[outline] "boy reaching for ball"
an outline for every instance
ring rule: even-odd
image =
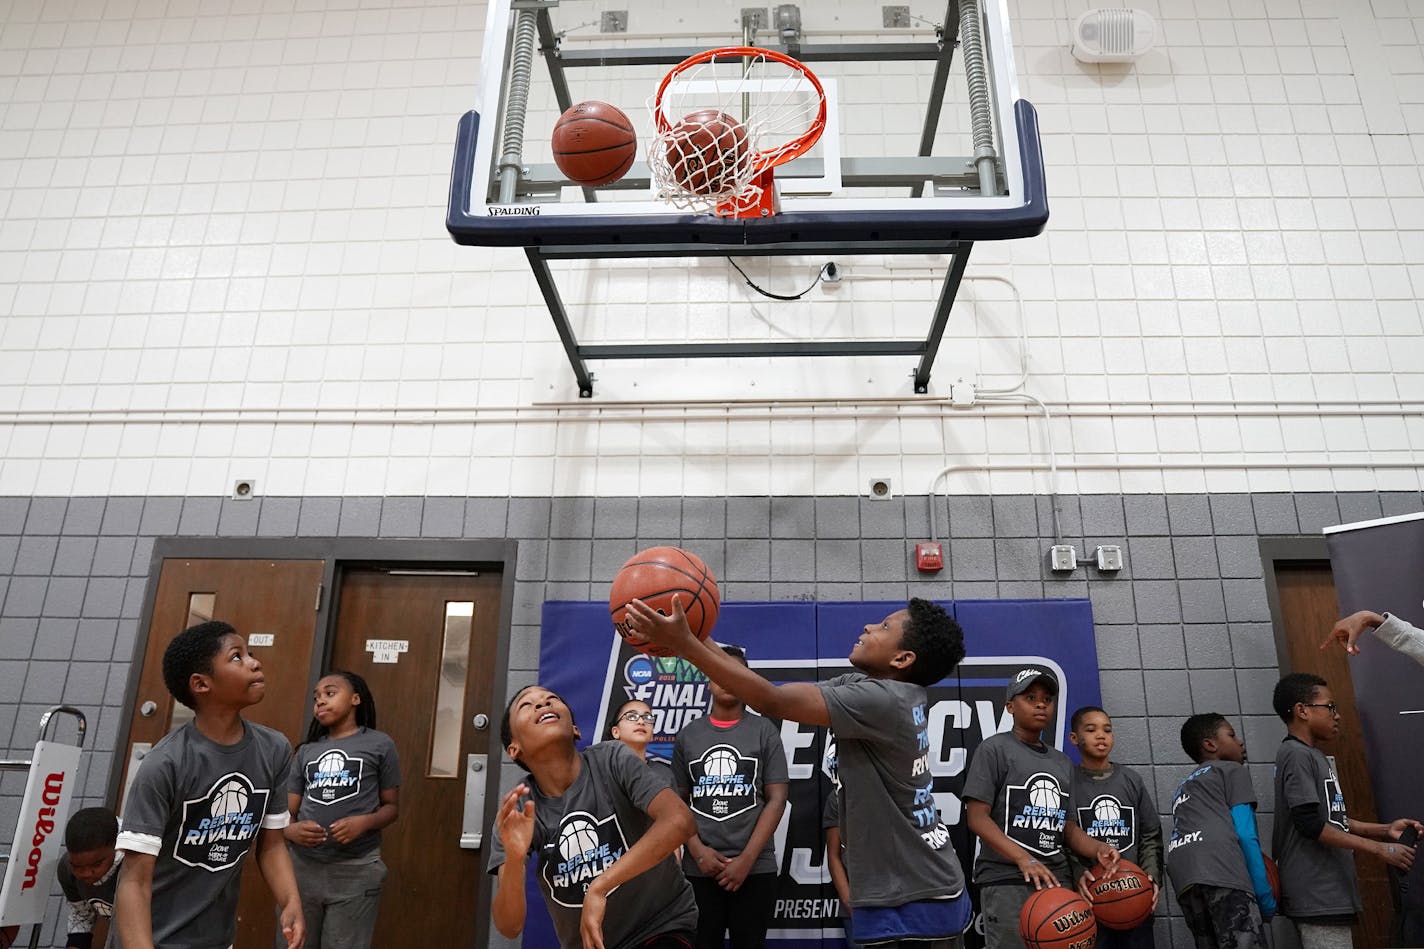
[[[765,716],[833,728],[837,739],[840,825],[845,835],[845,859],[856,942],[864,946],[946,949],[960,946],[972,913],[960,864],[935,805],[927,752],[927,688],[954,670],[965,654],[961,629],[939,605],[918,598],[879,622],[866,625],[848,658],[857,671],[822,682],[774,684],[716,646],[694,637],[677,598],[670,615],[661,615],[637,599],[628,605],[629,622],[638,635],[691,661],[717,685]]]
[[[160,740],[144,759],[132,781],[116,845],[124,854],[115,900],[115,921],[125,949],[164,947],[230,947],[234,941],[241,871],[246,855],[255,845],[259,870],[278,902],[280,927],[289,949],[301,949],[305,939],[305,924],[298,889],[282,830],[290,822],[284,785],[293,749],[281,732],[243,719],[242,710],[261,701],[266,693],[261,663],[247,651],[245,640],[226,622],[210,621],[185,629],[166,647],[162,664],[164,682],[175,699],[195,711],[195,719]]]
[[[1072,764],[1066,754],[1044,741],[1042,734],[1053,719],[1059,690],[1056,676],[1046,668],[1032,665],[1015,672],[1006,689],[1005,705],[1013,720],[1012,731],[994,735],[979,745],[970,763],[963,791],[968,828],[982,843],[974,868],[974,880],[979,886],[986,947],[992,949],[1023,946],[1018,924],[1025,901],[1037,890],[1055,886],[1074,887],[1069,851],[1098,864],[1112,875],[1120,858],[1116,848],[1089,838],[1078,825],[1072,797]]]
[[[1264,917],[1274,915],[1277,907],[1268,879],[1257,833],[1255,814],[1256,796],[1245,763],[1247,750],[1228,721],[1218,713],[1200,713],[1187,718],[1180,731],[1183,750],[1200,765],[1185,777],[1175,793],[1172,808],[1173,828],[1167,848],[1167,869],[1197,949],[1267,949]]]
[[[1074,711],[1071,720],[1070,740],[1079,748],[1082,763],[1073,767],[1072,796],[1080,827],[1091,837],[1115,847],[1124,858],[1137,863],[1153,882],[1153,909],[1155,909],[1163,876],[1162,827],[1155,803],[1140,775],[1131,768],[1113,763],[1110,758],[1115,743],[1112,720],[1099,706],[1086,706]],[[1154,946],[1153,921],[1150,917],[1133,929],[1124,931],[1099,926],[1097,949],[1150,949]]]
[[[530,774],[530,780],[511,789],[500,802],[488,868],[498,879],[491,915],[498,931],[511,940],[522,932],[526,919],[525,864],[531,853],[536,858],[536,874],[562,949],[692,949],[698,913],[691,888],[672,854],[697,831],[693,816],[671,787],[620,741],[600,742],[580,751],[575,747],[580,734],[568,705],[556,693],[535,684],[517,691],[506,709],[501,724],[501,741],[510,760]]]

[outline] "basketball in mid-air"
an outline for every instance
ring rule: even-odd
[[[1099,924],[1110,929],[1132,930],[1152,916],[1154,883],[1140,867],[1123,859],[1113,877],[1102,875],[1089,886],[1094,914]]]
[[[748,133],[743,125],[727,113],[714,109],[703,109],[688,114],[672,129],[666,145],[666,157],[674,178],[687,192],[702,195],[718,194],[732,188],[749,155]]]
[[[672,546],[648,548],[636,554],[623,565],[614,579],[610,593],[610,613],[617,633],[635,649],[656,656],[667,656],[669,652],[650,644],[631,629],[627,616],[627,604],[635,598],[659,612],[671,616],[673,596],[679,598],[692,632],[702,640],[710,634],[719,614],[720,596],[716,580],[703,561],[691,552]]]
[[[1097,926],[1091,905],[1072,890],[1064,887],[1050,887],[1035,892],[1028,897],[1021,911],[1019,923],[1020,935],[1027,949],[1090,949],[1096,944]]]
[[[552,150],[555,163],[561,172],[574,182],[585,187],[596,187],[617,181],[629,171],[636,157],[637,139],[635,131],[627,115],[615,106],[600,101],[586,101],[574,105],[564,112],[554,126],[552,137]]]

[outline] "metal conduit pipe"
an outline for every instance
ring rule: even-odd
[[[1119,472],[1138,471],[1200,471],[1223,470],[1235,471],[1268,470],[1414,470],[1424,466],[1417,462],[1328,461],[1306,462],[1276,462],[1265,463],[1217,462],[1125,462],[1064,463],[1054,466],[1054,470]],[[937,540],[937,519],[935,509],[937,483],[953,474],[964,472],[1017,472],[1048,471],[1051,465],[1045,463],[1010,463],[1006,464],[984,463],[945,466],[932,477],[928,491],[929,501],[930,541]]]
[[[960,28],[960,43],[967,83],[975,163],[979,175],[981,195],[990,196],[998,194],[991,102],[985,60],[979,3],[978,0],[959,0]]]
[[[513,202],[518,182],[522,173],[522,151],[536,37],[536,12],[530,9],[519,9],[515,15],[514,38],[509,81],[509,91],[505,112],[499,164],[499,202],[506,205]]]
[[[1058,492],[1057,460],[1052,438],[1052,417],[1048,406],[1036,397],[1023,393],[1003,393],[982,397],[982,401],[1019,403],[1036,406],[1042,416],[1046,455],[1048,459],[1049,473],[1049,490],[1054,538],[1056,543],[1062,539]]]

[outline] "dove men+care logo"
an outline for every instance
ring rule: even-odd
[[[553,899],[562,906],[580,908],[589,885],[626,852],[628,845],[615,815],[600,819],[584,810],[566,814],[560,824],[557,840],[544,846],[541,871]]]
[[[308,763],[305,768],[306,788],[306,797],[313,802],[324,805],[330,805],[353,798],[359,791],[365,760],[357,756],[349,756],[339,749],[332,749],[323,753],[315,760]]]
[[[259,832],[271,789],[257,789],[243,773],[232,772],[217,779],[203,797],[184,801],[182,818],[173,853],[174,858],[185,865],[213,872],[220,872],[238,866]]]

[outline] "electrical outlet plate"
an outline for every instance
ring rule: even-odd
[[[231,494],[231,498],[235,500],[250,500],[256,496],[256,483],[254,479],[236,479]]]
[[[883,27],[897,29],[909,29],[912,25],[909,5],[887,5],[882,7]]]
[[[1049,555],[1050,569],[1055,572],[1071,572],[1077,568],[1077,558],[1075,548],[1071,545],[1055,545],[1050,548]]]
[[[894,498],[893,483],[889,477],[870,478],[867,491],[870,500],[889,500]]]
[[[1120,571],[1124,565],[1122,547],[1115,545],[1105,545],[1095,548],[1095,556],[1097,568],[1100,572],[1113,572]]]

